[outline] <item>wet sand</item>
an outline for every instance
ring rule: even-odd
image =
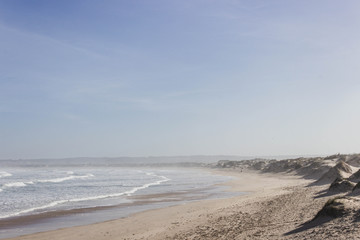
[[[304,221],[313,218],[313,213],[309,206],[316,212],[326,199],[320,199],[314,202],[310,196],[320,189],[316,188],[304,188],[310,181],[302,179],[297,176],[274,174],[261,174],[254,172],[240,172],[222,170],[215,173],[236,177],[236,179],[225,184],[232,187],[231,191],[247,192],[249,194],[225,199],[202,200],[185,204],[140,212],[125,218],[83,226],[66,228],[53,231],[38,233],[12,239],[33,240],[51,239],[55,240],[70,239],[94,239],[98,240],[113,239],[227,239],[231,237],[235,239],[243,239],[255,237],[264,239],[269,238],[278,239]],[[299,209],[299,201],[305,205],[307,209]],[[268,228],[265,235],[257,232]],[[282,214],[278,213],[283,207]]]
[[[30,215],[21,216],[4,219],[0,219],[0,239],[9,238],[32,233],[49,231],[62,228],[93,224],[100,222],[123,218],[135,213],[153,209],[157,209],[205,199],[221,198],[238,195],[240,193],[230,193],[224,192],[223,187],[210,186],[203,188],[196,188],[184,191],[159,193],[153,194],[137,195],[127,196],[129,202],[121,203],[116,205],[98,206],[84,208],[64,210],[56,210]]]

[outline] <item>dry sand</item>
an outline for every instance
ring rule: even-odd
[[[90,240],[159,239],[272,239],[356,239],[360,238],[359,223],[355,221],[347,221],[343,219],[336,219],[324,220],[319,223],[304,223],[311,220],[324,205],[327,200],[333,197],[322,193],[329,185],[306,187],[311,182],[293,175],[277,174],[264,174],[253,172],[240,172],[222,170],[215,173],[236,176],[236,179],[228,183],[234,191],[248,192],[248,194],[226,199],[205,200],[159,209],[138,213],[122,219],[84,226],[68,228],[14,238],[18,240],[81,240]]]

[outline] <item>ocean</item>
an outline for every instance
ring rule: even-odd
[[[213,198],[226,197],[234,193],[228,192],[219,184],[227,181],[231,178],[212,174],[208,171],[190,168],[175,168],[171,167],[165,168],[137,167],[105,166],[53,166],[49,167],[39,166],[17,166],[15,167],[0,167],[0,238],[4,238],[65,227],[88,224],[124,217],[132,213],[155,208],[164,207],[196,200]]]

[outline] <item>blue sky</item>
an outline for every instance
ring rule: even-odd
[[[309,1],[283,0],[264,1],[256,0],[189,0],[97,1],[0,0],[0,158],[40,158],[92,156],[97,157],[167,155],[223,154],[236,155],[287,155],[347,153],[359,152],[360,114],[360,2],[355,0],[340,1],[330,0]]]

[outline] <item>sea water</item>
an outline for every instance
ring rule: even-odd
[[[75,226],[77,221],[81,224],[85,224],[118,218],[134,212],[193,200],[222,196],[220,187],[214,185],[227,181],[229,177],[214,175],[206,171],[196,170],[188,168],[184,169],[161,169],[149,168],[99,167],[26,167],[6,168],[2,167],[0,171],[0,238],[13,236],[51,229],[57,227]],[[76,216],[71,222],[71,218],[64,220],[62,225],[58,222],[53,226],[45,224],[30,226],[22,226],[16,229],[1,229],[1,220],[5,220],[54,211],[62,211],[66,210],[120,205],[126,203],[136,203],[136,198],[142,195],[143,200],[150,196],[165,196],[170,193],[179,193],[178,197],[159,199],[153,203],[127,205],[127,207],[113,209],[106,213],[99,211],[96,216],[84,214]],[[85,215],[85,220],[80,218]]]

